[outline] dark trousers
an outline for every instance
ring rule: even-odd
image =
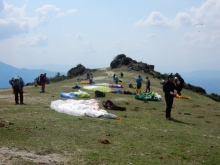
[[[150,92],[150,85],[146,85],[146,92]]]
[[[166,104],[166,118],[170,118],[171,116],[171,110],[173,103],[173,99],[174,99],[172,95],[168,96],[165,96]]]
[[[16,102],[18,105],[19,101],[18,103],[19,98],[18,100],[18,93],[20,96],[20,103],[23,103],[23,91],[21,91],[18,89],[14,89],[15,99],[15,104]]]

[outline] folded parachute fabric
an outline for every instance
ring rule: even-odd
[[[84,100],[75,100],[69,99],[67,100],[60,100],[52,101],[50,107],[57,112],[62,113],[63,113],[74,116],[87,116],[97,118],[107,118],[119,120],[122,118],[116,116],[116,115],[108,113],[108,112],[102,109],[99,109],[99,105],[98,101],[94,99]]]
[[[89,81],[81,81],[80,84],[89,84]]]
[[[80,98],[89,98],[90,96],[91,95],[86,92],[79,90],[77,91],[79,92],[74,92],[75,95]]]
[[[114,88],[123,88],[123,86],[119,84],[109,84],[109,87]]]
[[[103,83],[96,83],[98,84],[94,84],[94,86],[103,86],[113,88],[123,88],[123,86],[119,84],[115,84]]]
[[[161,95],[157,94],[159,93],[152,92],[147,93],[137,94],[136,93],[135,98],[139,100],[150,101],[162,101],[162,99]]]
[[[60,95],[61,97],[66,98],[76,98],[75,94],[73,93],[75,92],[64,93],[66,92],[61,92]]]
[[[80,90],[77,92],[68,92],[70,93],[62,92],[61,91],[60,96],[64,98],[87,98],[91,96],[86,92],[84,92]]]
[[[96,84],[92,84],[95,86],[104,86],[109,87],[110,84],[108,83],[98,83]]]
[[[176,98],[189,99],[191,98],[187,96],[184,96],[176,94],[174,97]]]
[[[98,90],[102,92],[107,92],[105,93],[109,92],[112,92],[112,89],[110,87],[102,86],[95,86],[91,85],[93,86],[83,86],[83,88],[89,90],[94,91]]]

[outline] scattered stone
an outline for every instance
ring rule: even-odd
[[[5,124],[4,123],[0,123],[0,127],[5,127]]]
[[[105,144],[110,144],[110,142],[106,139],[104,140],[99,140],[100,143]]]
[[[199,116],[196,118],[204,118],[204,116]]]

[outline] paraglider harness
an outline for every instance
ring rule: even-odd
[[[105,100],[107,101],[103,101],[102,104],[105,109],[116,110],[122,111],[126,111],[126,108],[125,107],[121,107],[116,105],[111,101],[109,100]]]

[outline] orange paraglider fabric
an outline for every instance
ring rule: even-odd
[[[175,96],[173,97],[178,98],[189,99],[191,98],[187,96],[183,96],[181,95],[175,94]]]

